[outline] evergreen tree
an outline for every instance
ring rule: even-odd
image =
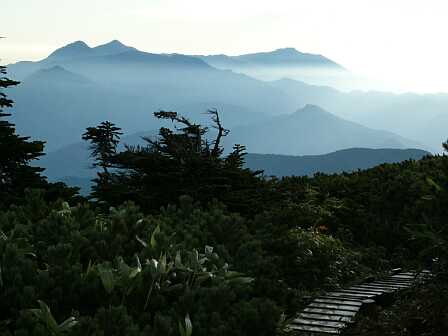
[[[210,110],[211,119],[216,130],[216,136],[212,142],[207,139],[208,128],[194,123],[175,112],[169,111],[154,112],[155,118],[172,121],[175,125],[173,129],[162,127],[157,139],[143,138],[147,144],[143,146],[127,147],[125,151],[108,157],[108,164],[116,169],[104,179],[97,179],[94,188],[94,197],[109,205],[118,205],[127,200],[132,200],[149,212],[159,210],[161,206],[177,202],[180,195],[188,195],[204,204],[214,199],[219,199],[233,210],[247,213],[257,211],[252,205],[256,200],[258,187],[264,182],[255,175],[259,174],[243,168],[244,158],[244,147],[240,146],[235,147],[235,151],[223,158],[222,138],[230,132],[222,126],[217,110]]]
[[[121,129],[117,127],[112,123],[106,120],[96,127],[89,127],[83,135],[82,138],[91,143],[90,147],[91,151],[91,157],[95,159],[93,166],[102,168],[104,174],[108,174],[108,169],[110,166],[110,158],[116,154],[121,134],[122,136]]]
[[[117,148],[120,141],[120,137],[122,134],[121,129],[114,124],[108,121],[105,121],[95,127],[89,127],[83,135],[83,140],[90,142],[91,156],[94,160],[93,167],[98,167],[103,170],[97,173],[97,178],[93,180],[95,184],[93,188],[92,197],[96,199],[101,195],[113,193],[110,188],[111,186],[110,180],[112,175],[108,172],[111,167],[111,160],[117,153]]]
[[[21,196],[26,188],[41,188],[46,185],[46,181],[40,174],[44,169],[30,166],[29,163],[34,160],[43,155],[44,142],[40,141],[29,141],[29,137],[23,137],[18,135],[13,124],[6,119],[11,114],[4,112],[4,108],[11,108],[14,102],[8,98],[4,90],[10,87],[18,85],[19,82],[11,80],[6,77],[6,67],[0,65],[0,205],[6,205],[16,202]]]

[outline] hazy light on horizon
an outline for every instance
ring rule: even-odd
[[[448,2],[440,0],[412,1],[398,0],[391,1],[381,0],[315,0],[311,1],[289,0],[266,1],[262,0],[229,1],[197,0],[188,1],[176,0],[130,0],[126,2],[115,0],[41,0],[2,0],[2,23],[0,35],[8,38],[0,41],[0,55],[3,63],[42,59],[55,49],[76,40],[82,40],[93,46],[117,39],[128,45],[150,52],[173,52],[191,54],[205,54],[224,53],[233,55],[251,52],[266,51],[284,47],[293,47],[301,51],[322,54],[358,74],[385,83],[385,87],[399,91],[448,92],[448,68],[445,64],[448,57],[448,46],[444,43],[448,26]]]

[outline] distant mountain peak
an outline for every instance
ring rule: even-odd
[[[89,47],[85,42],[81,41],[76,41],[69,44],[63,47],[58,49],[49,55],[47,59],[49,61],[58,61],[75,59],[88,57],[95,56],[105,56],[117,54],[136,50],[135,48],[129,47],[125,45],[121,42],[117,40],[113,40],[109,42],[98,46],[93,48]]]
[[[125,46],[122,42],[116,39],[113,40],[105,44],[106,45],[122,46]]]
[[[88,54],[89,53],[91,49],[85,42],[81,41],[76,41],[67,45],[56,50],[52,53],[49,55],[48,59],[66,59],[73,58]]]
[[[62,67],[63,66],[56,65],[54,66],[49,68],[41,69],[40,71],[43,73],[64,73],[69,72]]]
[[[306,104],[305,106],[297,111],[297,113],[329,113],[319,106],[318,105],[310,104]]]
[[[326,120],[330,120],[334,121],[338,120],[342,120],[342,119],[335,115],[327,111],[321,107],[317,105],[311,104],[306,104],[305,106],[299,109],[294,113],[290,116],[294,118],[303,118],[315,120],[317,118],[321,120],[325,119]]]
[[[25,82],[43,82],[62,83],[60,82],[69,83],[86,84],[92,82],[88,78],[73,72],[67,70],[61,66],[57,65],[51,67],[38,70],[25,79]]]
[[[121,42],[115,39],[105,44],[99,45],[92,49],[92,54],[95,56],[104,56],[118,54],[130,51],[134,51],[137,49],[125,45]]]
[[[284,48],[280,48],[273,51],[270,53],[277,54],[292,56],[300,55],[304,54],[300,52],[296,49],[291,47],[288,47]]]
[[[84,41],[80,40],[70,43],[64,47],[74,47],[90,49],[90,48]]]

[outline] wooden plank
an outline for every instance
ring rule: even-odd
[[[398,289],[407,286],[400,285],[396,285],[388,283],[384,283],[374,282],[376,283],[371,283],[361,286],[367,286],[375,288],[393,289]]]
[[[308,307],[316,308],[331,309],[358,312],[360,307],[351,306],[347,305],[332,304],[322,303],[315,303],[313,302],[308,305]]]
[[[365,285],[359,285],[361,286],[356,286],[356,288],[363,289],[365,290],[379,292],[384,294],[385,293],[390,293],[395,291],[397,289],[389,288],[384,288],[376,287]]]
[[[359,307],[362,305],[362,302],[355,302],[347,300],[339,299],[328,298],[324,297],[325,298],[317,298],[312,301],[313,302],[324,303],[341,304],[348,305],[352,306]]]
[[[380,295],[387,292],[391,292],[391,290],[389,289],[381,289],[369,287],[361,286],[351,286],[353,287],[349,287],[348,290],[356,290],[370,292],[378,293],[378,295]]]
[[[403,273],[393,274],[396,275],[404,275],[411,276],[415,276],[419,273],[413,272],[401,272]]]
[[[377,285],[386,286],[406,288],[411,286],[413,284],[403,284],[392,282],[381,281],[377,281],[377,282],[370,284],[373,285]]]
[[[292,324],[287,327],[295,331],[300,331],[313,333],[317,333],[336,334],[340,334],[340,330],[337,328],[326,327],[322,327],[303,325],[298,325]]]
[[[374,284],[373,285],[369,284],[364,284],[356,286],[357,287],[374,290],[383,291],[393,291],[398,287],[392,286]]]
[[[393,275],[388,278],[397,279],[414,280],[416,275],[409,275],[399,274],[395,274],[397,275]]]
[[[347,323],[342,322],[332,321],[327,321],[315,320],[303,318],[295,318],[292,323],[299,325],[310,325],[322,327],[329,327],[341,329],[345,327]]]
[[[411,285],[415,282],[413,281],[399,281],[388,279],[384,279],[379,282],[385,283],[401,285]]]
[[[344,322],[349,323],[352,321],[352,318],[348,316],[336,315],[332,315],[316,313],[301,313],[297,316],[300,318],[303,318],[319,320],[336,321]]]
[[[303,335],[330,334],[339,334],[349,323],[353,323],[355,316],[364,304],[375,303],[372,299],[412,287],[419,279],[423,280],[431,275],[428,271],[423,273],[407,272],[402,272],[399,268],[389,276],[383,279],[376,281],[363,283],[346,288],[334,290],[314,299],[302,312],[300,312],[289,327],[293,330],[298,331]]]
[[[329,292],[328,294],[332,296],[344,297],[351,298],[359,298],[366,299],[375,297],[377,295],[368,294],[352,293],[337,291],[339,292]]]
[[[334,296],[327,294],[327,295],[319,297],[320,298],[326,298],[331,299],[342,300],[355,303],[364,303],[365,300],[369,300],[368,299],[360,298],[349,298],[342,296]]]
[[[346,293],[361,294],[377,296],[383,294],[380,292],[364,290],[360,290],[348,288],[349,289],[342,289],[338,291]]]
[[[415,276],[408,276],[402,275],[404,276],[398,275],[392,275],[394,276],[390,276],[383,278],[386,279],[390,279],[394,280],[399,281],[411,282],[415,280]]]
[[[352,317],[356,315],[356,312],[352,311],[351,311],[328,309],[320,308],[308,307],[304,309],[303,312],[310,313],[315,313],[340,316],[345,316]]]

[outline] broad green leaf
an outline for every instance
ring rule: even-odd
[[[34,314],[42,323],[44,323],[49,331],[53,333],[58,333],[58,325],[51,312],[49,307],[43,301],[39,300],[38,301],[40,308],[36,309],[30,309],[30,312]]]
[[[77,324],[78,322],[75,317],[70,317],[67,319],[59,325],[59,330],[63,332],[67,331]]]
[[[213,247],[211,246],[206,245],[205,248],[205,254],[207,257],[211,257],[213,253]]]
[[[191,336],[192,334],[193,328],[191,320],[189,316],[189,314],[187,314],[185,318],[185,323],[186,329],[185,327],[186,332],[186,336]]]
[[[112,270],[109,265],[105,264],[101,264],[97,266],[98,272],[99,274],[104,287],[107,293],[111,293],[115,287],[116,283],[114,275]]]
[[[157,235],[161,232],[160,225],[159,223],[155,229],[152,234],[151,237],[150,241],[150,245],[152,248],[156,248],[157,246],[156,235]]]
[[[147,247],[147,243],[141,239],[138,235],[136,235],[136,239],[142,246],[146,248]]]
[[[426,179],[427,183],[435,188],[438,192],[442,191],[442,189],[431,177],[427,177]]]
[[[132,268],[131,274],[130,272],[129,276],[131,278],[133,278],[142,271],[142,267],[138,256],[136,256],[137,266],[138,267]]]
[[[159,262],[155,259],[151,259],[149,262],[150,272],[153,278],[155,278],[158,274],[158,264]]]
[[[190,318],[188,313],[185,318],[185,328],[182,324],[180,320],[178,323],[180,336],[191,336],[193,328]]]
[[[235,284],[242,284],[240,285],[252,283],[254,280],[254,278],[248,277],[236,277],[234,278],[228,279],[228,283]]]
[[[180,251],[177,251],[175,258],[175,266],[176,268],[180,268],[184,265],[182,265],[182,260]]]
[[[167,270],[167,261],[166,254],[163,254],[160,259],[158,265],[157,270],[159,274],[165,274]]]

